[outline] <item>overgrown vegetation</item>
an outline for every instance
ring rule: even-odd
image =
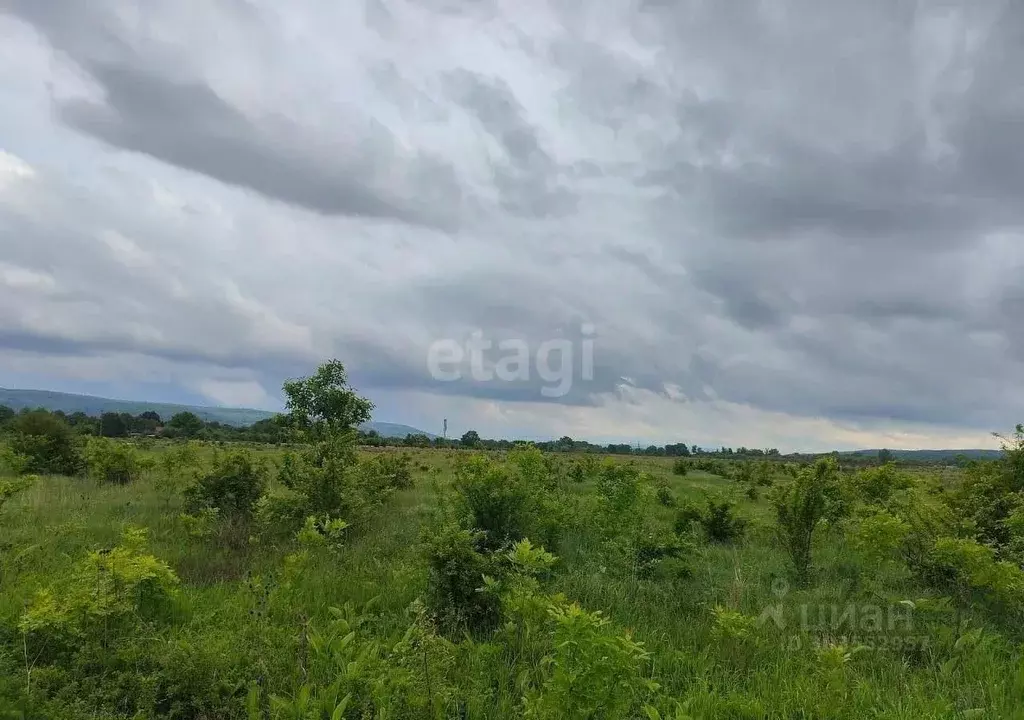
[[[312,376],[287,383],[290,413],[277,423],[280,445],[220,446],[199,440],[134,441],[121,437],[84,437],[53,413],[13,415],[0,454],[0,718],[236,718],[243,720],[334,718],[912,718],[1019,717],[1024,688],[1024,429],[1007,439],[1004,458],[940,471],[887,463],[859,469],[835,458],[797,465],[764,453],[693,457],[693,450],[600,458],[581,454],[566,437],[554,454],[526,444],[495,451],[361,447],[354,426],[368,415],[370,406],[352,391],[340,363],[329,363]],[[187,417],[176,424],[182,436],[197,430]],[[108,433],[120,433],[116,418],[105,419]]]

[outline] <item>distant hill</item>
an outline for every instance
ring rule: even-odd
[[[97,416],[107,412],[129,413],[135,415],[148,411],[156,411],[165,421],[178,412],[191,411],[206,421],[241,427],[275,416],[274,412],[254,409],[185,405],[114,399],[41,390],[0,389],[0,403],[16,410],[42,408],[53,411],[61,410],[66,413],[83,412],[91,416]],[[370,422],[360,426],[363,431],[375,430],[383,437],[404,437],[409,434],[423,434],[432,438],[437,436],[406,425],[382,422]]]

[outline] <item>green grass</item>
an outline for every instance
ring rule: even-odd
[[[663,708],[674,698],[695,718],[1024,718],[1024,666],[1019,625],[978,606],[964,611],[972,626],[984,629],[979,640],[959,643],[954,616],[916,617],[910,634],[927,642],[924,651],[899,647],[900,634],[887,630],[858,633],[873,647],[843,658],[857,643],[826,629],[800,627],[800,609],[884,607],[935,595],[902,569],[882,572],[854,563],[839,531],[823,533],[814,550],[814,582],[808,590],[789,586],[787,559],[773,532],[773,515],[766,499],[747,500],[737,482],[700,472],[674,476],[670,458],[636,458],[653,486],[666,482],[679,500],[702,502],[705,497],[732,497],[752,524],[744,540],[736,545],[698,544],[687,559],[691,575],[643,579],[605,567],[594,532],[584,523],[568,528],[555,552],[561,559],[545,591],[560,592],[589,610],[599,610],[650,650],[648,674],[658,681]],[[193,537],[180,517],[183,501],[160,488],[155,469],[126,487],[75,478],[45,477],[0,510],[0,548],[4,554],[0,590],[0,669],[10,677],[0,690],[12,699],[34,680],[35,717],[119,717],[111,677],[86,677],[87,669],[75,666],[79,682],[73,696],[61,692],[62,676],[25,659],[17,621],[40,589],[59,585],[88,551],[115,546],[125,525],[149,528],[149,552],[169,564],[181,579],[181,601],[173,619],[136,644],[148,674],[170,673],[174,684],[204,697],[178,717],[245,717],[245,693],[255,682],[284,697],[297,691],[309,662],[305,628],[326,626],[331,609],[378,599],[362,633],[390,647],[399,642],[415,616],[410,609],[427,588],[427,572],[418,541],[438,502],[434,484],[446,489],[451,482],[455,453],[425,450],[413,452],[414,488],[397,493],[336,553],[315,553],[289,582],[287,569],[295,543],[250,542],[248,538]],[[468,651],[462,642],[452,687],[499,686],[502,663]],[[473,717],[520,717],[520,698],[505,686],[501,693]],[[438,695],[427,707],[406,716],[456,716],[457,702]],[[643,512],[667,530],[675,510],[644,500]],[[731,628],[714,618],[716,606],[743,614],[746,630]],[[762,611],[781,604],[785,627],[755,622]],[[594,497],[593,481],[569,488],[584,508]],[[273,463],[280,451],[261,448],[260,453]],[[274,590],[272,601],[261,601],[263,586]],[[151,707],[136,717],[156,716]],[[319,669],[318,683],[331,675]]]

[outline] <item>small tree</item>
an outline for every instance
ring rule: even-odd
[[[100,435],[104,437],[113,438],[125,437],[128,433],[128,427],[122,415],[114,412],[108,412],[102,414],[100,418]]]
[[[461,438],[460,443],[463,447],[474,448],[480,444],[480,437],[476,430],[468,430]]]
[[[797,582],[805,585],[809,579],[812,554],[813,536],[820,522],[828,513],[832,499],[838,486],[838,468],[833,458],[820,459],[814,466],[802,470],[793,482],[778,486],[773,498],[779,533],[790,556]]]
[[[313,376],[285,381],[283,386],[290,424],[296,429],[309,432],[317,437],[341,431],[347,431],[369,420],[374,406],[372,402],[360,396],[349,386],[344,365],[335,359],[322,364]]]
[[[20,414],[9,423],[11,434],[9,445],[13,452],[24,457],[27,460],[23,469],[27,473],[76,475],[82,468],[82,459],[79,448],[71,429],[63,419],[45,410],[37,410]]]
[[[202,430],[204,423],[196,414],[188,411],[184,411],[174,415],[168,423],[168,427],[171,428],[181,436],[187,438],[194,438],[198,436]]]

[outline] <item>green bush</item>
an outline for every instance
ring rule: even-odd
[[[656,491],[656,498],[659,503],[660,504],[666,507],[674,507],[677,503],[675,496],[666,484],[660,484]]]
[[[682,458],[679,458],[674,461],[672,470],[675,475],[681,476],[685,476],[688,474],[690,467],[690,463],[686,460]]]
[[[444,633],[456,635],[465,631],[479,633],[494,628],[498,619],[498,602],[493,595],[481,591],[485,583],[484,576],[494,572],[494,563],[485,548],[486,533],[464,529],[452,524],[445,524],[426,538],[425,546],[428,569],[428,582],[425,605],[437,625]]]
[[[82,471],[83,461],[78,443],[69,425],[59,416],[44,410],[38,410],[20,414],[10,421],[7,428],[10,433],[9,446],[12,451],[27,460],[22,471],[35,474],[56,474],[72,476]]]
[[[89,476],[100,481],[123,485],[136,481],[142,472],[142,465],[138,453],[131,445],[104,437],[92,437],[87,440],[85,452],[86,465]]]
[[[78,565],[70,576],[51,588],[40,591],[32,604],[21,617],[19,628],[36,643],[36,653],[63,648],[73,652],[84,650],[82,645],[97,642],[108,644],[137,633],[142,625],[153,623],[167,618],[177,591],[178,580],[175,574],[164,562],[146,553],[146,530],[130,527],[124,534],[121,543],[112,549],[90,552]]]
[[[713,542],[722,543],[732,543],[741,540],[746,530],[747,524],[746,519],[736,513],[735,504],[727,500],[719,502],[709,499],[707,507],[700,520],[701,524],[708,539]]]
[[[676,535],[681,537],[689,534],[694,527],[699,527],[708,541],[719,543],[732,543],[741,540],[747,528],[747,520],[736,512],[735,503],[727,500],[717,501],[711,498],[703,509],[691,503],[687,503],[679,509],[674,520],[674,528]]]
[[[801,470],[794,481],[776,487],[772,500],[776,512],[778,532],[789,555],[796,581],[801,584],[808,583],[811,565],[813,538],[819,524],[828,514],[838,490],[838,468],[833,458],[818,460],[813,466]]]
[[[222,517],[235,519],[251,517],[257,502],[263,493],[265,485],[265,469],[248,451],[236,451],[217,459],[212,470],[199,478],[197,482],[186,491],[187,504],[191,510],[196,511],[206,508],[216,508]]]
[[[559,529],[559,493],[543,461],[543,455],[535,448],[511,450],[505,463],[492,461],[482,456],[473,456],[458,463],[455,473],[454,486],[458,494],[458,503],[467,527],[484,532],[484,544],[488,551],[493,551],[529,536],[542,540],[549,546],[556,541]]]

